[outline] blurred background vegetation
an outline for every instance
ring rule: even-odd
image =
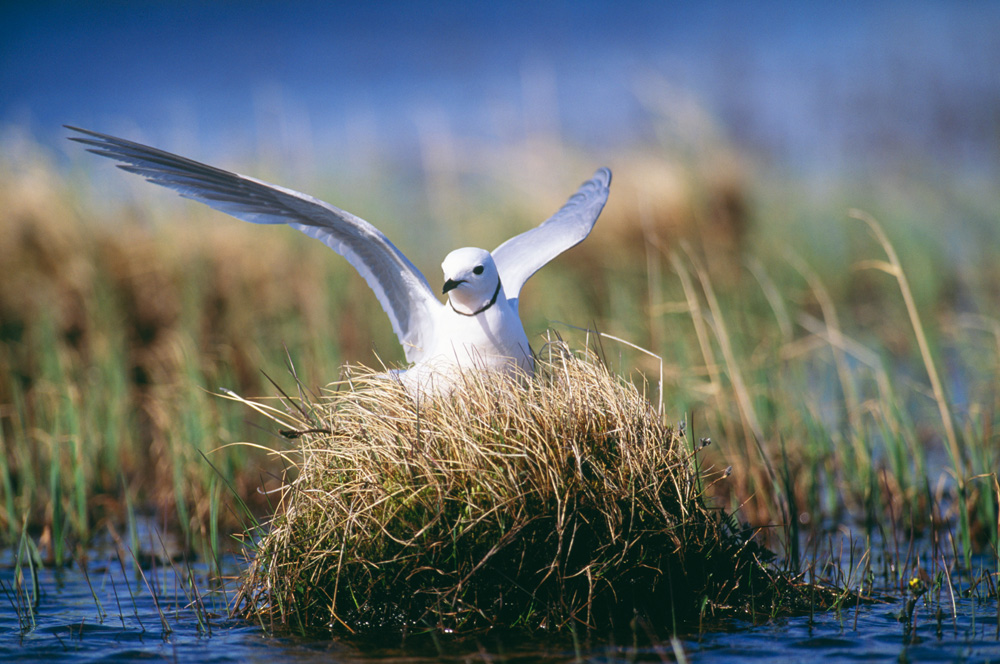
[[[957,524],[963,552],[995,544],[1000,366],[1000,87],[995,79],[1000,49],[987,6],[948,10],[934,3],[806,12],[738,9],[637,11],[631,18],[596,4],[495,15],[448,6],[412,16],[417,27],[389,24],[358,9],[339,17],[309,3],[284,15],[262,2],[239,14],[182,3],[183,12],[155,3],[145,12],[6,10],[0,138],[0,528],[13,540],[27,527],[54,561],[139,510],[180,534],[183,546],[203,552],[240,524],[235,495],[263,515],[285,468],[278,457],[228,443],[248,441],[280,451],[291,445],[243,406],[218,396],[220,386],[252,398],[298,390],[290,366],[305,388],[320,394],[346,363],[399,363],[403,355],[382,311],[360,276],[324,246],[287,229],[251,226],[158,190],[63,141],[62,121],[118,134],[319,196],[382,228],[434,283],[443,254],[457,246],[492,246],[548,217],[601,164],[615,171],[610,201],[591,238],[532,278],[522,296],[522,318],[536,347],[548,328],[578,345],[598,345],[607,361],[663,403],[666,419],[686,423],[690,440],[713,439],[703,459],[734,474],[710,490],[755,525],[786,523],[815,535],[847,523],[877,537]],[[335,19],[346,21],[348,42],[372,54],[368,61],[329,37]],[[413,36],[423,24],[431,33],[447,16],[450,28],[436,45]],[[156,55],[173,42],[190,45],[173,67]],[[257,54],[246,50],[266,33],[275,42]],[[596,329],[649,351],[583,332]]]

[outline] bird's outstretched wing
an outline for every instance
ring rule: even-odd
[[[409,361],[418,362],[433,339],[438,312],[443,306],[437,299],[424,276],[379,230],[367,222],[343,210],[305,194],[217,168],[131,141],[66,125],[68,129],[84,135],[70,139],[88,146],[90,152],[120,161],[119,168],[141,175],[150,182],[176,190],[181,196],[198,201],[245,221],[261,224],[286,224],[324,243],[349,261],[371,287],[388,317]]]
[[[591,231],[607,200],[612,174],[608,168],[601,168],[572,195],[564,206],[541,225],[507,240],[492,252],[508,299],[516,306],[519,293],[524,284],[535,272],[564,251],[580,243]]]

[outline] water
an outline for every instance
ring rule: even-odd
[[[570,636],[524,638],[516,635],[489,635],[473,639],[385,637],[365,640],[268,636],[259,626],[228,618],[227,605],[232,597],[240,564],[234,557],[222,562],[228,579],[214,588],[206,564],[156,563],[138,575],[127,557],[124,566],[113,552],[94,551],[84,574],[77,565],[60,569],[49,567],[38,570],[39,600],[32,627],[22,628],[13,591],[14,567],[10,552],[0,562],[0,578],[4,590],[0,595],[0,661],[118,662],[139,661],[203,662],[354,662],[485,661],[530,662],[588,661],[601,662],[674,661],[674,645],[662,634],[640,634],[641,645],[621,637],[593,637],[575,642]],[[905,608],[902,600],[803,617],[778,619],[763,625],[734,624],[681,638],[676,644],[691,662],[761,661],[802,661],[815,658],[836,662],[875,661],[1000,661],[996,600],[955,596],[956,618],[952,617],[950,595],[941,592],[942,620],[936,620],[937,605],[920,603],[915,612],[915,630],[908,638],[898,617]]]
[[[514,135],[554,132],[571,143],[603,147],[649,142],[660,111],[697,101],[741,147],[799,168],[845,170],[925,163],[943,177],[968,169],[996,174],[996,110],[1000,106],[998,4],[921,1],[810,3],[673,3],[578,1],[535,3],[402,2],[362,3],[296,2],[199,3],[191,0],[155,1],[134,5],[41,0],[3,5],[0,24],[0,124],[28,124],[48,143],[65,149],[63,122],[140,137],[207,158],[253,139],[287,145],[297,161],[316,150],[326,164],[345,163],[359,135],[378,142],[396,157],[438,121],[460,134],[508,141]]]
[[[903,609],[903,601],[858,609],[856,629],[854,608],[838,615],[832,613],[816,616],[810,625],[809,617],[779,620],[767,625],[720,633],[713,633],[700,640],[685,641],[686,651],[697,661],[751,660],[764,661],[775,659],[800,661],[813,658],[840,662],[863,661],[997,661],[1000,657],[1000,642],[997,638],[995,604],[991,615],[987,606],[973,607],[973,600],[962,600],[959,604],[959,624],[957,628],[946,618],[940,633],[932,611],[918,609],[916,630],[908,639],[904,638],[902,625],[897,617]],[[973,611],[980,616],[972,626]]]

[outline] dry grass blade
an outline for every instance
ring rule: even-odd
[[[893,246],[885,232],[872,216],[860,210],[850,210],[850,217],[865,222],[885,252],[889,262],[879,261],[867,261],[859,263],[857,267],[879,269],[895,277],[898,283],[930,382],[944,428],[944,432],[960,485],[964,485],[968,472],[967,463],[959,445],[957,431],[954,424],[950,408],[930,348],[908,280]]]
[[[844,344],[844,337],[836,308],[830,295],[819,276],[800,256],[789,248],[786,252],[786,259],[795,270],[804,278],[820,307],[828,334],[836,368],[842,391],[852,436],[861,436],[861,405],[851,372],[849,368],[843,348]]]
[[[682,246],[702,288],[710,312],[715,323],[712,328],[719,346],[736,402],[743,429],[747,452],[747,461],[751,458],[750,449],[751,443],[756,450],[766,470],[769,482],[774,489],[774,499],[782,513],[784,523],[792,523],[787,495],[777,489],[780,485],[773,463],[764,447],[765,435],[754,405],[752,397],[743,376],[743,372],[736,358],[723,315],[708,271],[686,242],[682,242]]]

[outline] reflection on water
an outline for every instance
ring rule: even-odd
[[[79,567],[38,569],[37,607],[33,617],[27,616],[15,587],[14,558],[8,551],[0,561],[3,609],[0,613],[0,661],[120,662],[140,660],[190,662],[247,662],[270,661],[314,662],[427,661],[599,661],[603,662],[674,661],[674,649],[664,635],[644,630],[637,643],[620,635],[574,639],[568,636],[525,638],[493,634],[475,639],[392,637],[359,641],[269,636],[258,626],[228,619],[226,605],[233,592],[239,563],[231,557],[224,562],[225,581],[214,586],[207,566],[154,563],[140,575],[129,562],[106,552],[94,552],[84,574]],[[898,617],[904,608],[901,600],[819,615],[775,620],[762,626],[734,625],[681,639],[678,645],[692,661],[713,662],[822,659],[826,661],[1000,661],[996,600],[956,595],[953,615],[949,593],[932,594],[941,604],[920,603],[915,609],[915,631],[907,638]],[[35,592],[28,590],[28,604],[35,600]]]

